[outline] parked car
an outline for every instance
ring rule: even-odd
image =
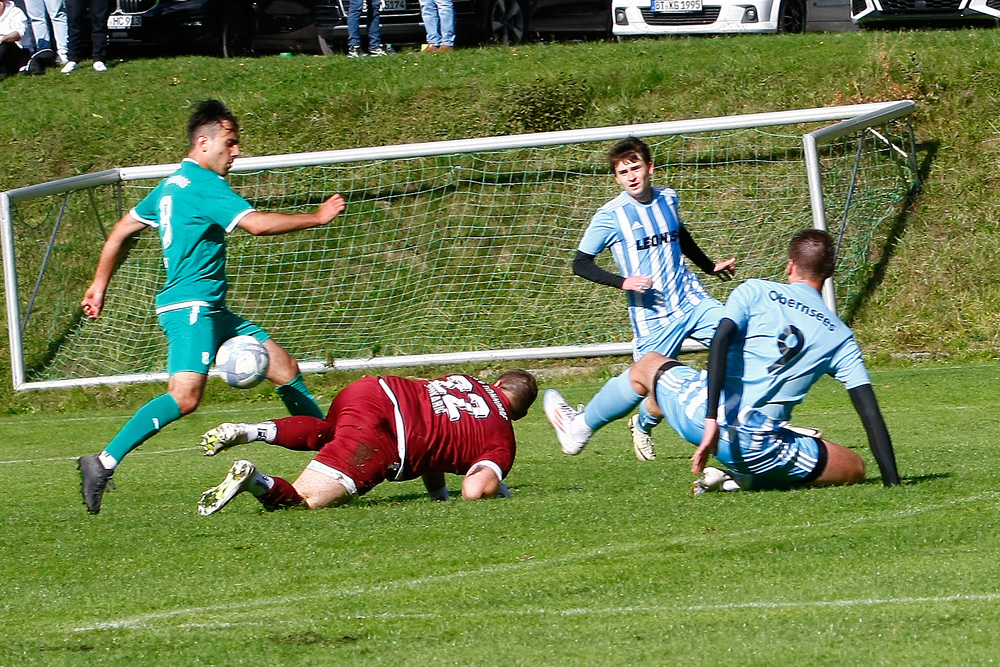
[[[856,29],[850,19],[850,0],[613,0],[612,7],[614,20],[613,35],[620,37],[651,35],[801,32],[826,30],[839,31]]]
[[[113,0],[113,10],[108,20],[111,45],[137,45],[189,52],[200,51],[227,57],[242,55],[253,49],[263,51],[319,51],[316,27],[317,0]]]
[[[874,26],[882,24],[940,22],[982,22],[997,25],[1000,20],[1000,0],[851,0],[851,17],[857,24],[864,26]]]
[[[459,43],[468,45],[484,42],[507,44],[519,44],[533,34],[607,37],[611,34],[610,0],[455,0],[456,32]],[[422,43],[425,37],[418,0],[383,0],[380,24],[384,43]],[[326,49],[338,49],[347,41],[346,12],[349,0],[319,0],[317,11],[317,32]]]

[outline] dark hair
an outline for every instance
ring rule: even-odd
[[[643,141],[635,137],[629,137],[620,141],[609,150],[608,158],[610,167],[613,173],[615,171],[618,164],[624,160],[633,161],[639,161],[645,164],[650,164],[652,161],[650,150],[647,144]]]
[[[493,385],[504,390],[510,400],[510,420],[517,420],[525,416],[538,395],[537,383],[532,374],[526,371],[518,369],[514,369],[504,372]]]
[[[234,132],[239,132],[239,127],[236,118],[223,102],[214,99],[198,101],[194,106],[194,112],[188,121],[188,131],[189,147],[193,147],[196,139],[200,131],[207,126],[216,126],[216,128],[222,128],[224,122],[228,122]],[[208,132],[213,136],[216,130],[214,129]]]
[[[833,275],[836,263],[834,242],[832,236],[827,232],[816,229],[808,229],[797,232],[793,237],[789,249],[789,257],[795,264],[799,272],[807,278],[825,280]]]

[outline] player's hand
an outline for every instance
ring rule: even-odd
[[[708,461],[709,458],[717,452],[718,446],[719,431],[717,420],[713,419],[706,419],[703,437],[700,444],[691,458],[692,464],[691,472],[696,475],[700,475]]]
[[[335,194],[322,203],[318,209],[318,213],[323,220],[323,225],[329,222],[346,209],[346,203],[341,194]]]
[[[625,279],[622,286],[623,290],[643,293],[652,287],[652,279],[646,276],[633,276]]]
[[[732,279],[735,273],[735,258],[732,258],[715,264],[713,274],[722,280],[727,281]]]
[[[104,295],[103,291],[91,286],[86,292],[81,304],[85,316],[91,319],[97,319],[103,308]]]

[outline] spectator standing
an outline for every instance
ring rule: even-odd
[[[30,22],[37,50],[52,49],[56,55],[56,64],[63,65],[68,62],[68,20],[64,0],[25,0],[25,7]],[[51,31],[49,25],[51,21]]]
[[[28,20],[24,11],[15,5],[12,0],[0,0],[0,77],[16,74],[27,62],[30,56],[33,44],[28,28]]]
[[[427,52],[446,51],[454,51],[455,37],[455,21],[453,0],[420,0],[421,15],[424,23],[427,39]]]
[[[64,0],[68,19],[68,61],[61,70],[66,75],[76,70],[84,55],[84,48],[87,42],[87,27],[89,23],[89,38],[94,71],[105,72],[108,46],[108,34],[107,21],[112,9],[112,0]]]
[[[381,42],[380,19],[380,12],[383,0],[349,0],[349,6],[347,19],[348,29],[348,57],[357,58],[365,55],[361,47],[360,22],[362,11],[367,8],[366,16],[368,43],[368,55],[375,56],[383,56],[388,55],[388,51],[384,48]]]

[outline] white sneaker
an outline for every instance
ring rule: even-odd
[[[692,492],[697,495],[712,491],[725,492],[739,491],[741,488],[737,482],[733,479],[727,471],[713,467],[705,467],[700,478],[691,483]]]
[[[93,61],[93,69],[97,72],[106,72],[108,68],[107,68],[106,64],[102,61]]]
[[[548,389],[544,395],[543,406],[546,417],[556,431],[557,437],[564,454],[571,455],[576,455],[585,447],[590,434],[583,435],[573,432],[573,422],[582,413],[582,405],[577,411],[569,406],[558,391],[554,389]]]
[[[200,444],[205,456],[213,456],[223,450],[233,446],[248,443],[249,439],[246,434],[247,424],[223,423],[203,434]]]
[[[67,61],[60,71],[64,74],[69,74],[75,71],[78,66],[77,62],[73,61]]]
[[[233,464],[224,480],[218,485],[204,492],[198,504],[198,510],[201,515],[206,516],[219,511],[237,495],[247,489],[251,483],[257,468],[248,460],[238,460]]]
[[[642,431],[638,426],[639,415],[635,414],[629,419],[628,424],[632,438],[634,452],[637,459],[641,461],[650,461],[656,458],[654,443],[651,435]]]

